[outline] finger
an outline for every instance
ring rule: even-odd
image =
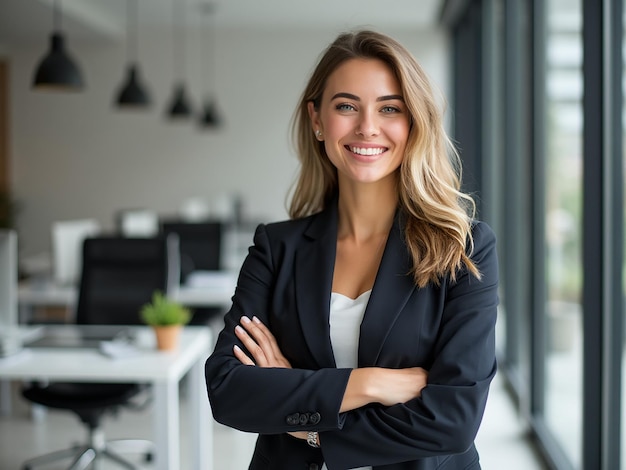
[[[275,337],[267,327],[255,316],[253,316],[252,321],[253,323],[266,338],[271,345],[274,350],[279,350],[277,342]]]
[[[264,335],[267,339],[268,343],[271,348],[271,357],[274,365],[281,367],[291,368],[290,362],[286,359],[281,350],[275,337],[267,327],[255,316],[253,316],[252,321],[257,327]],[[266,356],[270,357],[266,350]]]
[[[273,336],[269,330],[263,325],[261,323],[253,322],[246,316],[241,316],[241,325],[263,350],[266,354],[270,354],[274,352],[271,340]]]
[[[291,364],[284,356],[275,337],[269,329],[261,321],[258,317],[253,316],[252,320],[253,326],[257,328],[260,336],[258,336],[260,341],[261,335],[264,339],[261,345],[264,349],[265,355],[270,362],[270,366],[291,368]]]
[[[242,364],[246,365],[250,365],[254,366],[255,365],[254,361],[247,356],[239,346],[235,345],[233,348],[233,352],[235,356]]]
[[[255,316],[252,317],[252,325],[250,330],[254,335],[253,331],[257,331],[257,335],[255,337],[263,348],[270,348],[265,350],[267,356],[271,352],[272,357],[278,360],[284,359],[283,358],[282,352],[279,347],[275,337],[269,329]]]
[[[257,366],[267,366],[267,359],[265,353],[261,347],[257,343],[241,326],[237,325],[235,328],[235,333],[244,346],[252,356]]]
[[[247,316],[241,316],[241,327],[246,329],[246,331],[254,340],[263,353],[263,363],[257,362],[257,365],[263,365],[263,367],[282,367],[291,368],[291,364],[283,355],[274,336],[271,332],[257,317],[253,317],[252,323]]]

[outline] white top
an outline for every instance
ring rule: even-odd
[[[338,293],[332,292],[330,303],[330,337],[336,364],[338,368],[356,368],[358,364],[358,348],[360,328],[361,322],[371,294],[371,289],[353,299]],[[361,467],[353,470],[372,470],[372,467]],[[324,463],[322,470],[328,470]]]

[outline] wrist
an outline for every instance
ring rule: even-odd
[[[373,402],[378,402],[376,381],[375,376],[379,368],[375,367],[368,367],[366,368],[357,368],[352,370],[350,374],[340,409],[340,413],[359,408]]]
[[[364,403],[365,404],[378,402],[380,398],[380,388],[379,383],[381,382],[380,373],[381,368],[373,367],[367,367],[365,368],[354,369],[358,377],[358,386],[359,394]],[[384,378],[382,382],[384,385]]]

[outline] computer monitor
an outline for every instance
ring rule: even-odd
[[[74,220],[57,221],[52,224],[52,247],[53,277],[55,282],[61,285],[72,285],[78,282],[82,264],[82,246],[85,238],[96,235],[100,232],[100,225],[97,220],[91,219],[76,219]]]
[[[221,269],[222,233],[224,224],[220,221],[191,222],[173,221],[162,221],[161,226],[162,233],[166,236],[172,233],[177,234],[179,239],[181,273],[180,280],[183,285],[185,283],[189,274],[194,271],[209,271]]]
[[[13,230],[2,229],[0,232],[0,330],[8,329],[18,325],[17,297],[18,285],[17,243],[17,233]]]

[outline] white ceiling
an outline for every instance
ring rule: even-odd
[[[366,26],[377,28],[421,28],[436,24],[442,0],[215,0],[139,0],[139,21],[143,27],[171,27],[174,15],[173,10],[178,7],[177,16],[183,13],[185,24],[192,26],[206,24],[206,6],[211,5],[214,20],[218,27],[240,28],[329,28],[335,30]],[[103,40],[124,36],[125,26],[126,0],[58,0],[61,7],[62,29],[68,35]],[[0,45],[10,46],[18,43],[40,40],[51,32],[53,21],[53,0],[0,0]]]

